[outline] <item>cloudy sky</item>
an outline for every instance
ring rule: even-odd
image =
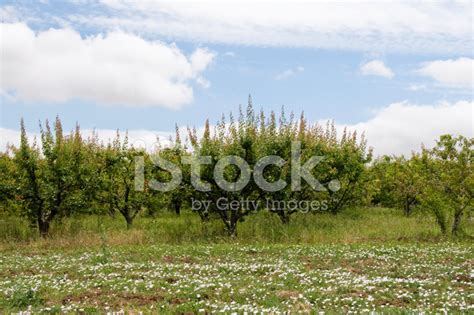
[[[439,134],[452,133],[473,137],[473,61],[474,53],[472,1],[361,2],[357,1],[224,1],[167,1],[105,0],[36,1],[4,0],[0,7],[1,26],[0,37],[1,58],[0,71],[0,149],[4,149],[7,142],[18,143],[19,120],[22,116],[31,135],[38,133],[38,120],[60,116],[66,128],[72,129],[77,120],[86,132],[95,128],[103,139],[111,138],[116,128],[129,131],[131,140],[150,144],[158,136],[165,138],[172,134],[175,124],[201,127],[206,118],[215,123],[223,113],[236,112],[239,104],[245,104],[250,93],[257,108],[279,111],[283,104],[287,112],[305,112],[307,119],[315,123],[334,118],[337,125],[365,131],[369,142],[377,154],[406,154],[419,148],[421,143],[429,146]]]

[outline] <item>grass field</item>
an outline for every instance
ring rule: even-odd
[[[398,241],[419,242],[436,242],[443,239],[432,215],[417,213],[410,217],[405,217],[401,210],[381,208],[356,208],[346,210],[336,216],[329,214],[302,214],[292,217],[289,225],[283,225],[276,215],[264,212],[249,216],[238,225],[238,242],[246,244],[308,244],[331,243],[388,242]],[[116,218],[91,216],[82,216],[67,218],[53,223],[50,237],[46,242],[39,237],[37,231],[29,227],[27,221],[16,218],[0,218],[0,249],[17,248],[21,246],[45,248],[101,246],[105,238],[108,245],[137,245],[163,243],[168,244],[203,244],[229,242],[229,238],[221,221],[217,219],[203,225],[195,213],[185,212],[179,217],[166,211],[155,218],[139,217],[135,220],[133,229],[127,232],[125,220],[118,214]],[[465,218],[464,230],[470,235],[474,235],[474,221],[470,218]]]
[[[185,212],[179,219],[169,213],[156,218],[139,218],[132,230],[127,231],[121,219],[86,217],[69,218],[54,226],[51,239],[43,240],[32,235],[25,222],[5,218],[0,228],[0,313],[24,311],[71,312],[153,311],[163,313],[269,312],[324,311],[330,313],[383,311],[474,312],[474,245],[467,239],[454,242],[442,239],[432,219],[422,214],[405,218],[398,209],[360,209],[347,211],[340,215],[308,215],[294,218],[289,226],[283,226],[275,216],[259,214],[240,225],[237,239],[228,239],[217,221],[203,227],[195,215]],[[472,221],[468,218],[464,229],[472,233]]]
[[[234,246],[221,244],[213,246],[164,245],[144,246],[120,246],[105,250],[24,251],[0,254],[0,287],[1,307],[4,312],[23,310],[58,312],[140,310],[158,310],[162,312],[261,312],[324,310],[330,312],[360,312],[397,310],[402,311],[473,311],[474,295],[472,279],[473,247],[459,244],[419,245],[307,245]]]

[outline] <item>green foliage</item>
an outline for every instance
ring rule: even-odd
[[[29,146],[23,120],[21,124],[21,144],[15,155],[15,159],[19,172],[19,193],[25,204],[24,210],[26,216],[30,218],[31,222],[37,225],[42,236],[47,236],[52,219],[61,216],[66,216],[77,210],[85,207],[88,198],[86,194],[88,189],[84,189],[84,173],[81,168],[84,164],[82,151],[83,143],[78,125],[72,136],[64,137],[60,119],[56,118],[53,133],[47,120],[44,129],[41,125],[41,151],[36,144]]]
[[[474,205],[474,138],[469,139],[462,136],[455,137],[450,135],[443,135],[437,142],[435,147],[430,150],[424,149],[422,159],[426,169],[425,175],[426,181],[426,187],[421,199],[424,205],[428,208],[432,210],[443,233],[447,234],[449,229],[448,225],[451,221],[451,235],[458,236],[461,232],[462,220],[468,212],[473,211]]]
[[[4,153],[0,153],[0,173],[2,174],[0,178],[0,214],[2,213],[6,215],[9,214],[20,214],[21,200],[18,195],[17,177],[18,173],[18,169],[10,155],[8,151]]]
[[[259,209],[244,209],[220,210],[212,208],[213,212],[222,219],[231,235],[235,235],[237,223],[243,221],[252,211],[265,209],[278,215],[283,223],[288,223],[291,215],[301,210],[298,206],[288,207],[288,201],[316,201],[321,205],[318,209],[336,214],[348,204],[359,204],[364,193],[363,180],[367,164],[371,159],[371,152],[366,149],[365,138],[358,139],[356,133],[349,133],[345,131],[340,139],[338,139],[334,124],[328,124],[325,129],[318,125],[309,126],[302,113],[300,121],[295,121],[293,113],[288,120],[283,109],[278,119],[272,111],[267,119],[263,111],[256,115],[250,98],[245,115],[241,109],[237,123],[231,114],[229,123],[223,118],[217,124],[212,134],[207,120],[204,133],[200,140],[194,131],[189,129],[189,136],[197,156],[212,156],[211,164],[203,166],[201,170],[201,178],[211,184],[212,190],[206,193],[196,192],[194,198],[209,200],[215,205],[218,199],[224,197],[229,201],[236,200],[251,200],[260,202]],[[236,156],[244,160],[253,171],[259,159],[270,156],[279,156],[283,162],[281,166],[269,165],[263,169],[263,178],[270,183],[281,181],[287,182],[285,188],[275,191],[267,191],[257,185],[254,178],[241,190],[234,192],[226,192],[218,186],[213,175],[217,161],[226,156]],[[292,165],[299,162],[303,166],[315,155],[323,160],[311,169],[311,173],[323,186],[313,187],[303,179],[299,190],[292,189]],[[242,174],[236,167],[226,167],[224,176],[227,181],[236,182]],[[292,156],[292,147],[295,142],[301,151],[298,156]],[[338,186],[334,190],[333,183]]]
[[[407,159],[403,156],[399,157],[393,157],[385,156],[375,161],[370,170],[370,176],[372,180],[373,191],[372,202],[387,207],[395,207],[402,208],[407,216],[411,214],[414,206],[419,202],[418,199],[424,187],[423,182],[423,167],[421,159],[419,155],[412,155],[411,159]]]
[[[167,207],[178,215],[180,215],[181,210],[191,195],[192,187],[190,181],[190,165],[183,162],[183,158],[192,156],[186,149],[186,147],[181,140],[178,126],[176,124],[176,134],[174,146],[170,148],[165,148],[154,153],[154,154],[175,164],[182,172],[182,183],[174,189],[164,194],[160,192],[152,192],[156,200],[164,199]],[[151,173],[154,178],[163,182],[170,181],[171,173],[155,168]]]
[[[40,144],[36,139],[30,145],[22,120],[20,146],[0,154],[0,211],[5,218],[26,217],[31,225],[37,227],[41,236],[48,236],[51,225],[58,224],[73,216],[94,214],[114,217],[120,213],[129,229],[139,215],[159,216],[162,209],[167,207],[178,215],[196,200],[209,202],[209,207],[194,209],[202,223],[197,228],[192,221],[185,228],[192,226],[201,232],[219,235],[214,229],[220,225],[229,236],[237,237],[238,225],[259,212],[272,223],[272,214],[285,225],[290,225],[290,218],[299,212],[339,214],[344,208],[370,204],[403,209],[406,216],[412,215],[413,209],[430,210],[443,234],[461,235],[463,231],[463,219],[473,210],[473,139],[443,135],[432,150],[424,149],[421,154],[413,154],[409,159],[404,157],[382,157],[370,164],[372,156],[364,138],[345,130],[339,137],[333,122],[324,126],[308,124],[303,114],[296,121],[293,114],[287,117],[283,109],[278,117],[273,111],[267,117],[263,111],[256,115],[250,98],[245,113],[241,108],[236,121],[231,113],[227,121],[224,116],[212,129],[208,120],[200,137],[195,129],[188,128],[188,138],[182,142],[177,126],[174,146],[159,149],[152,153],[128,146],[128,137],[121,138],[118,132],[116,138],[109,144],[99,143],[97,135],[83,139],[78,125],[69,135],[64,135],[61,121],[57,118],[52,129],[47,120],[41,128]],[[153,189],[152,181],[166,184],[175,176],[170,169],[156,163],[157,158],[174,164],[181,171],[182,181],[178,186],[165,192]],[[6,232],[7,237],[23,239],[31,237],[23,223]],[[293,186],[293,172],[296,164],[301,171],[309,163],[308,172],[297,190]],[[220,169],[222,159],[230,156],[242,166],[248,165],[249,175],[233,164]],[[267,184],[287,183],[278,189],[272,190],[264,189],[256,179],[260,173]],[[246,174],[250,181],[240,189],[224,189],[221,181],[230,183],[234,188]],[[278,157],[280,165],[268,164],[258,172],[257,166],[268,156]],[[217,205],[224,198],[227,206],[219,209]],[[136,177],[140,168],[144,179],[143,183]],[[218,170],[222,171],[222,181],[214,176]],[[314,184],[306,179],[312,176],[320,183]],[[70,228],[78,233],[83,227],[78,225]],[[238,202],[232,207],[227,205]]]
[[[373,203],[385,206],[403,208],[406,215],[410,214],[413,206],[418,205],[422,209],[427,209],[433,214],[440,229],[444,235],[450,233],[454,236],[458,236],[462,231],[462,222],[467,213],[472,212],[474,205],[473,197],[474,183],[473,161],[474,157],[474,138],[469,139],[462,136],[443,135],[436,143],[435,147],[431,149],[422,148],[422,154],[413,154],[409,160],[402,157],[384,157],[376,161],[370,168],[371,188]]]
[[[145,185],[142,190],[135,188],[135,169],[137,162],[136,158],[144,158],[145,155],[143,151],[128,147],[128,136],[122,142],[118,131],[115,140],[105,148],[100,151],[98,157],[101,165],[104,171],[101,173],[100,182],[99,200],[107,207],[109,214],[113,215],[117,212],[123,216],[127,224],[127,228],[131,228],[135,218],[146,206],[149,201],[148,187]]]

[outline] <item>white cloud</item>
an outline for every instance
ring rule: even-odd
[[[82,38],[80,34],[70,29],[51,29],[37,34],[23,23],[1,24],[1,79],[0,86],[2,90],[22,100],[30,101],[63,102],[77,98],[102,104],[144,107],[145,106],[160,106],[176,109],[193,101],[193,90],[191,83],[196,81],[205,82],[201,75],[213,60],[214,54],[205,49],[197,49],[189,58],[174,45],[170,45],[157,41],[147,41],[137,36],[118,31]]]
[[[420,84],[411,84],[407,89],[411,91],[418,91],[426,89],[426,85]]]
[[[422,75],[430,77],[439,83],[450,87],[469,88],[474,88],[474,59],[462,57],[454,60],[453,59],[443,60],[437,60],[424,63],[422,67],[417,72]]]
[[[0,7],[0,22],[17,22],[19,18],[19,13],[15,7],[10,5],[6,5],[2,7]]]
[[[382,62],[382,61],[378,60],[374,60],[361,65],[360,69],[362,74],[364,75],[368,75],[381,76],[387,78],[392,78],[394,75],[393,71]]]
[[[200,85],[201,87],[206,88],[206,89],[210,87],[211,85],[210,81],[209,81],[206,79],[200,76],[196,78],[196,83]]]
[[[205,70],[215,57],[214,53],[212,53],[207,49],[198,48],[195,52],[191,55],[190,60],[192,68],[195,73],[199,73]]]
[[[378,51],[456,53],[471,53],[473,41],[472,36],[472,5],[470,1],[440,1],[436,2],[422,1],[385,1],[381,2],[339,1],[231,0],[225,2],[208,0],[204,2],[170,1],[102,0],[103,4],[110,10],[108,14],[72,15],[67,18],[73,23],[80,23],[112,29],[121,28],[182,40],[263,46],[306,47],[368,51]]]
[[[458,134],[470,137],[474,137],[474,133],[473,126],[474,118],[473,114],[474,102],[470,101],[459,101],[455,103],[442,102],[436,105],[417,105],[406,102],[394,103],[376,112],[374,117],[370,120],[352,125],[338,125],[338,130],[342,130],[345,126],[350,130],[357,130],[359,134],[364,131],[369,145],[373,147],[375,155],[392,154],[403,154],[408,155],[413,151],[420,151],[421,143],[428,147],[434,145],[434,140],[443,134]]]
[[[274,78],[276,80],[282,80],[287,79],[299,73],[304,71],[304,67],[300,66],[299,66],[294,69],[288,69],[284,71],[277,74]]]

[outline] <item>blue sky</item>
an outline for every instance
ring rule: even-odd
[[[1,6],[2,28],[1,143],[16,143],[20,117],[24,117],[29,132],[37,132],[38,120],[60,116],[66,128],[72,128],[77,120],[83,129],[115,130],[137,130],[136,137],[173,132],[175,124],[202,126],[205,119],[215,122],[225,113],[236,112],[239,104],[245,105],[250,93],[257,108],[279,111],[283,104],[287,112],[304,112],[310,122],[333,118],[339,127],[348,126],[368,133],[369,142],[379,154],[406,153],[446,132],[472,136],[473,113],[472,88],[473,55],[472,2],[411,3],[379,4],[351,2],[333,5],[321,2],[288,4],[283,1],[271,6],[269,1],[236,3],[225,6],[209,2],[205,5],[191,5],[181,2],[111,0],[97,1],[71,1],[3,1]],[[423,125],[426,132],[417,132]]]

